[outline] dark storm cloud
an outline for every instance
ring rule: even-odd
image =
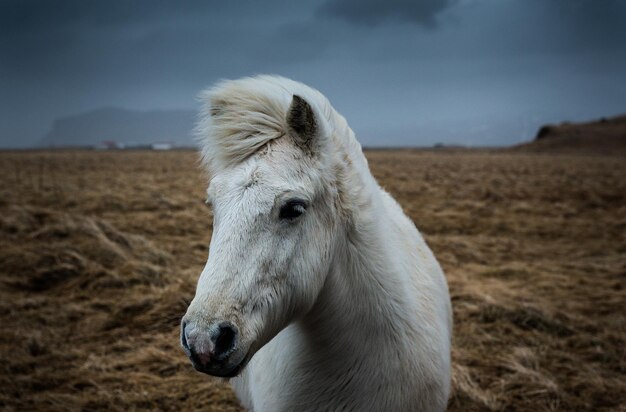
[[[437,14],[457,1],[455,0],[424,0],[420,1],[410,0],[389,0],[385,1],[369,0],[328,0],[318,11],[324,15],[335,16],[339,17],[349,22],[364,25],[373,25],[396,20],[416,23],[428,26],[434,26]]]
[[[252,1],[232,2],[215,1],[113,0],[73,0],[57,1],[34,0],[16,1],[0,2],[0,36],[3,40],[2,49],[11,57],[4,66],[8,68],[14,67],[21,70],[33,61],[55,62],[59,60],[65,62],[74,57],[79,61],[78,52],[91,48],[97,50],[102,59],[123,57],[124,52],[142,49],[139,55],[153,54],[162,56],[163,52],[189,52],[203,41],[207,50],[225,38],[236,43],[245,40],[247,20],[263,15],[263,11],[272,9]],[[119,53],[123,56],[111,56],[110,52]],[[161,53],[153,49],[159,48]]]
[[[557,31],[562,20],[567,26],[568,32],[571,36],[571,42],[574,48],[624,48],[626,39],[626,1],[622,0],[552,0],[548,3],[552,8],[553,21]]]
[[[8,0],[0,3],[0,34],[4,35],[16,32],[38,32],[81,25],[106,26],[119,26],[151,21],[180,16],[200,14],[225,8],[227,2],[217,1],[206,1],[136,0],[132,1],[116,0],[73,0],[57,1],[35,0]]]

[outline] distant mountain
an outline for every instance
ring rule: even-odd
[[[519,151],[536,152],[593,154],[605,154],[626,155],[626,115],[609,118],[603,118],[599,120],[583,123],[562,123],[558,125],[544,125],[538,131],[534,141],[513,147],[513,150]]]
[[[189,146],[193,145],[191,133],[195,123],[195,112],[188,110],[171,110],[137,111],[115,108],[103,108],[88,112],[61,118],[55,120],[51,130],[39,141],[39,146],[46,147],[91,147],[100,145],[104,142],[114,142],[121,145],[132,146],[147,145],[158,142],[169,142],[178,146]]]

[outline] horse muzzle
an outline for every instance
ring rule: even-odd
[[[247,356],[242,356],[239,348],[240,336],[238,328],[233,323],[226,321],[214,323],[208,327],[204,327],[195,322],[183,320],[181,326],[181,344],[185,352],[190,359],[195,369],[201,372],[214,376],[227,378],[237,376],[247,361]]]

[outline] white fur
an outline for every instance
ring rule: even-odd
[[[258,412],[269,411],[373,410],[378,411],[440,411],[446,408],[450,385],[451,306],[444,274],[429,248],[396,201],[376,183],[352,131],[323,95],[304,85],[281,77],[262,76],[221,83],[204,95],[206,106],[198,129],[204,160],[212,179],[208,192],[216,216],[209,258],[185,318],[201,326],[225,319],[235,323],[241,333],[232,362],[251,360],[241,374],[231,381],[244,407]],[[296,144],[287,123],[287,113],[295,93],[312,106],[318,128],[313,153],[306,153]],[[307,200],[307,212],[294,223],[281,222],[277,215],[283,201],[295,197]]]

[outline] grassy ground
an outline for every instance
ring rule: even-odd
[[[205,181],[193,152],[0,152],[0,407],[9,410],[125,410],[140,409],[183,410],[202,408],[219,411],[240,410],[228,384],[194,372],[178,344],[178,322],[193,294],[196,280],[206,258],[211,231],[210,213],[203,205]],[[626,162],[621,157],[580,157],[482,153],[430,153],[411,151],[368,151],[372,172],[399,201],[426,238],[447,273],[455,312],[454,390],[449,409],[456,411],[626,410]]]

